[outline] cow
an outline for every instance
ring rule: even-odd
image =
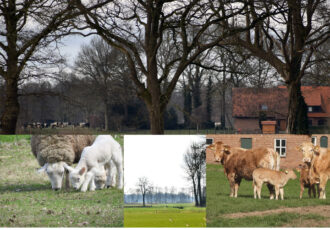
[[[214,151],[214,157],[216,162],[220,162],[224,167],[224,172],[229,182],[230,186],[230,197],[237,197],[238,190],[242,179],[251,181],[253,179],[252,175],[253,171],[257,168],[266,168],[274,170],[279,170],[280,166],[280,159],[279,155],[273,149],[269,148],[259,148],[250,150],[239,148],[229,146],[220,141],[215,143],[208,146],[207,148]],[[267,184],[270,192],[270,199],[273,199],[275,194],[274,186]]]
[[[313,143],[307,142],[301,144],[298,148],[302,153],[303,157],[302,161],[308,165],[310,169],[310,177],[314,182],[318,184],[319,192],[319,198],[322,199],[326,199],[326,194],[325,190],[327,182],[330,176],[330,149],[324,148],[322,148],[318,146],[314,146]]]

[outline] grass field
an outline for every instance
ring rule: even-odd
[[[152,207],[147,208],[143,208],[139,207],[135,208],[130,207],[128,208],[124,207],[124,226],[127,227],[206,227],[205,216],[205,208],[198,208],[191,204],[170,204],[166,205],[162,204],[160,205],[152,205]],[[183,209],[174,208],[178,206],[183,206]]]
[[[254,200],[253,193],[252,182],[243,180],[238,193],[238,198],[229,198],[230,189],[228,181],[224,174],[222,166],[207,164],[207,227],[280,227],[284,226],[289,227],[317,227],[330,226],[330,183],[329,181],[326,189],[327,193],[327,200],[309,199],[307,190],[304,191],[303,199],[299,199],[300,188],[299,179],[289,181],[284,190],[284,200],[269,200],[269,193],[265,184],[263,187],[261,200]],[[299,178],[299,173],[296,174]]]
[[[123,226],[123,191],[115,189],[106,189],[93,192],[89,192],[83,193],[75,191],[62,191],[56,192],[52,190],[49,180],[46,174],[37,174],[36,169],[40,167],[30,150],[29,136],[0,136],[0,226],[3,227],[119,227]],[[122,142],[122,136],[120,141]]]

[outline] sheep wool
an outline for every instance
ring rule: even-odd
[[[37,159],[40,166],[42,166],[47,163],[54,163],[58,162],[63,161],[70,165],[79,161],[82,152],[85,147],[90,145],[95,141],[95,136],[89,135],[32,135],[31,140],[31,148],[34,155]]]

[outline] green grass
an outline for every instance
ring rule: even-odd
[[[255,200],[253,197],[253,193],[252,182],[243,179],[238,192],[238,198],[229,198],[230,189],[228,181],[224,174],[222,166],[207,164],[207,226],[213,226],[211,227],[227,225],[239,227],[253,226],[253,221],[251,220],[255,218],[256,222],[259,221],[257,217],[239,218],[235,220],[227,220],[223,218],[223,214],[242,212],[262,211],[264,210],[277,209],[285,207],[296,207],[307,206],[326,205],[330,205],[329,195],[330,196],[330,184],[329,182],[326,189],[328,200],[309,199],[307,189],[304,192],[303,199],[299,199],[300,188],[299,179],[294,180],[290,180],[284,188],[284,201],[269,200],[269,193],[266,186],[264,184],[262,191],[262,200]],[[280,226],[285,220],[290,221],[290,218],[282,218],[277,221]],[[262,227],[268,227],[270,222],[262,222]],[[297,173],[298,179],[300,175]],[[271,219],[271,217],[266,217]]]
[[[191,204],[169,204],[167,206],[163,204],[161,205],[154,205],[150,208],[124,208],[124,219],[125,217],[124,226],[127,227],[205,227],[205,208],[198,208]],[[177,209],[172,206],[183,206],[183,209]]]
[[[0,144],[4,142],[16,142],[23,139],[28,140],[30,139],[30,135],[0,135]]]
[[[63,191],[56,192],[52,190],[49,180],[46,174],[37,174],[36,169],[40,167],[30,150],[29,138],[21,138],[15,143],[11,142],[9,138],[5,138],[1,136],[1,140],[5,139],[9,141],[0,145],[0,224],[1,227],[105,227],[119,227],[123,226],[123,191],[115,189],[107,189],[83,193],[75,191]]]

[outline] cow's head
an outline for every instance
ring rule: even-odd
[[[286,173],[289,179],[293,179],[293,180],[297,178],[296,174],[295,173],[292,169],[287,169],[289,170],[285,170],[285,175]]]
[[[38,173],[45,172],[46,172],[51,182],[52,188],[52,189],[56,191],[61,189],[62,185],[63,177],[64,177],[65,169],[64,165],[66,165],[66,163],[64,162],[58,162],[54,163],[46,163],[42,168],[38,169]]]
[[[302,152],[303,156],[303,162],[310,164],[311,163],[314,156],[319,155],[320,151],[320,147],[318,146],[314,146],[313,143],[307,142],[303,143],[302,143],[297,149]]]
[[[214,151],[214,158],[216,162],[221,162],[221,164],[225,163],[223,162],[226,154],[230,154],[230,146],[224,144],[220,141],[217,142],[213,144],[208,146],[208,148]]]

